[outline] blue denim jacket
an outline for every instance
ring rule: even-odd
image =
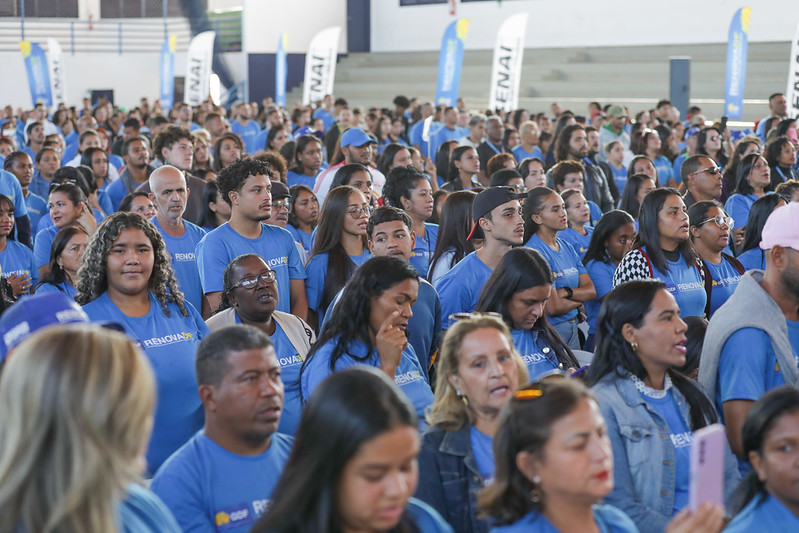
[[[676,460],[674,448],[670,440],[668,425],[661,415],[647,404],[630,379],[624,377],[623,370],[604,376],[592,389],[606,422],[614,458],[614,490],[605,498],[606,502],[623,510],[636,524],[640,530],[655,533],[664,531],[672,516],[676,481]],[[728,501],[740,478],[732,452],[726,444],[725,457],[725,494]],[[673,386],[672,391],[681,414],[690,428],[689,405],[677,388]]]
[[[487,520],[477,519],[477,492],[483,488],[484,483],[471,448],[469,424],[457,431],[447,431],[440,428],[431,426],[423,436],[421,451],[418,458],[419,466],[419,481],[415,496],[435,508],[457,533],[488,533],[490,528]]]

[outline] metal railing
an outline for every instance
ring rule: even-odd
[[[56,38],[66,54],[87,53],[159,53],[166,35],[177,35],[176,52],[186,52],[192,36],[189,21],[183,18],[119,19],[86,20],[70,19],[25,19],[24,24],[20,18],[1,18],[0,23],[0,52],[20,52],[19,40],[24,40],[43,44],[47,38]],[[236,15],[216,16],[211,19],[211,28],[217,32],[217,40],[222,52],[241,51],[241,17]]]

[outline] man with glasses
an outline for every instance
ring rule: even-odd
[[[255,253],[263,257],[271,269],[276,271],[278,278],[277,285],[280,298],[278,310],[292,313],[305,320],[308,308],[305,287],[306,273],[292,235],[282,228],[264,224],[273,214],[271,191],[273,172],[264,162],[250,158],[243,158],[221,171],[216,181],[221,198],[231,206],[231,216],[229,221],[210,232],[198,244],[196,252],[201,282],[209,310],[215,310],[219,307],[223,285],[223,272],[232,259],[245,253]]]
[[[683,196],[683,200],[687,209],[696,202],[715,200],[721,195],[723,175],[719,167],[709,157],[701,155],[694,155],[685,160],[681,168],[681,178],[687,189],[686,193]]]
[[[272,209],[272,216],[266,220],[266,224],[277,226],[287,230],[289,215],[292,210],[291,194],[284,183],[277,181],[271,181]],[[303,264],[307,262],[308,257],[306,252],[301,243],[295,241],[299,253]]]
[[[150,197],[157,209],[156,216],[150,219],[164,239],[165,247],[171,258],[171,265],[180,288],[186,300],[190,303],[207,318],[211,313],[211,309],[203,309],[204,299],[195,253],[198,244],[206,234],[203,229],[183,218],[190,192],[183,172],[174,166],[164,165],[153,171],[149,178]]]

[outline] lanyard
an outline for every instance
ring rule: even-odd
[[[497,154],[501,153],[500,149],[487,140],[484,142]]]

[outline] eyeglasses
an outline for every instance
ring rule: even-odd
[[[347,210],[346,213],[350,215],[354,219],[359,219],[364,213],[368,216],[371,216],[374,210],[372,206],[366,207],[355,207]]]
[[[720,173],[721,173],[721,169],[718,167],[713,167],[711,168],[701,169],[691,173],[688,175],[693,175],[705,172],[709,173],[711,175],[716,175]]]
[[[237,283],[233,285],[233,288],[240,287],[250,290],[255,289],[259,282],[265,285],[268,285],[275,282],[277,275],[274,270],[270,270],[267,272],[254,277],[243,278]]]
[[[701,222],[699,225],[700,226],[708,222],[713,221],[718,227],[722,227],[725,225],[730,229],[734,228],[734,221],[732,217],[728,216],[717,215],[716,217],[709,218]]]
[[[282,200],[273,200],[271,204],[273,208],[279,209],[284,208],[290,213],[292,210],[292,203],[290,199],[286,199]]]
[[[527,193],[528,189],[525,185],[521,184],[516,184],[518,185],[508,185],[511,187],[515,190],[516,193]]]
[[[711,136],[707,138],[709,139],[708,140],[715,142],[720,140],[720,137],[718,136]]]

